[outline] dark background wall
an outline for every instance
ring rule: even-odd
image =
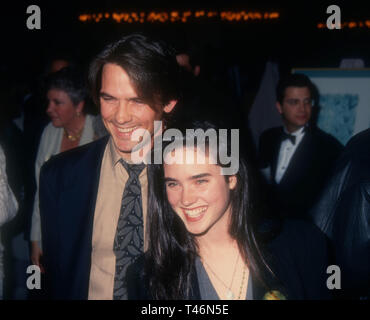
[[[1,70],[13,71],[16,79],[20,77],[31,79],[40,73],[47,58],[53,52],[72,52],[81,62],[88,64],[91,58],[106,43],[128,32],[148,29],[156,31],[168,38],[183,39],[195,39],[205,44],[208,61],[213,63],[213,67],[224,68],[237,65],[243,76],[243,83],[245,91],[256,91],[266,60],[271,59],[279,63],[281,72],[289,71],[293,67],[338,67],[341,59],[345,57],[360,57],[368,64],[370,54],[370,28],[359,28],[336,30],[320,29],[316,27],[318,22],[326,22],[328,15],[326,9],[332,2],[297,1],[293,3],[283,4],[276,1],[175,1],[170,2],[158,1],[145,2],[140,0],[132,1],[56,1],[13,1],[2,4],[0,32],[1,38],[0,66]],[[195,9],[279,11],[281,17],[276,21],[259,21],[242,23],[219,22],[147,24],[119,24],[113,21],[97,23],[83,23],[78,20],[78,14],[85,13],[139,10],[163,10],[181,9]],[[370,20],[370,11],[366,2],[335,1],[341,7],[342,21],[359,20]],[[41,30],[28,30],[26,26],[26,8],[32,4],[37,4],[41,9]]]

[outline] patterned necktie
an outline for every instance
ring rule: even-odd
[[[129,265],[132,264],[143,251],[144,240],[143,239],[143,217],[142,206],[141,187],[139,179],[139,175],[145,167],[145,164],[128,164],[121,159],[121,163],[125,168],[129,175],[129,177],[126,183],[122,198],[120,214],[118,221],[113,250],[116,256],[116,266],[114,283],[113,300],[123,300],[127,299],[127,290],[125,282],[126,271]]]

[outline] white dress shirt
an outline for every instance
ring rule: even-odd
[[[278,160],[275,177],[275,182],[279,184],[287,169],[291,160],[305,133],[304,126],[296,131],[290,134],[296,137],[296,140],[294,146],[290,139],[287,139],[281,142],[279,153]],[[288,132],[284,126],[284,130],[287,134]]]

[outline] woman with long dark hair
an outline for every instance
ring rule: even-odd
[[[133,299],[278,299],[324,299],[329,297],[326,287],[325,271],[327,267],[325,239],[314,226],[301,222],[291,222],[283,223],[263,218],[257,198],[258,191],[246,161],[238,157],[234,160],[239,165],[236,173],[224,175],[222,169],[227,167],[219,156],[223,154],[234,155],[230,147],[240,147],[229,140],[217,139],[217,146],[208,139],[201,139],[193,132],[183,129],[180,138],[176,137],[171,146],[176,142],[176,148],[169,149],[169,144],[164,141],[162,157],[163,164],[153,164],[148,167],[149,193],[149,217],[148,221],[149,245],[145,258],[144,267],[140,260],[129,269],[128,278],[129,297]],[[187,129],[218,130],[215,126],[208,122],[195,122]],[[197,156],[204,156],[205,163],[199,162]],[[193,162],[186,161],[192,158]]]

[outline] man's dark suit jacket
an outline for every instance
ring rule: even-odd
[[[310,212],[313,221],[327,236],[331,242],[336,264],[341,268],[341,290],[336,290],[338,297],[349,299],[370,299],[370,128],[356,135],[349,141],[337,163],[332,177],[326,187],[320,199]]]
[[[95,207],[99,183],[100,171],[103,155],[109,138],[108,136],[94,142],[68,151],[55,156],[43,165],[40,175],[40,210],[42,230],[43,260],[46,269],[44,286],[48,297],[52,299],[87,299],[88,295],[89,281],[91,262],[93,224]]]
[[[260,300],[264,299],[266,293],[272,290],[277,290],[284,295],[285,299],[290,300],[324,300],[331,299],[332,295],[326,284],[327,278],[331,275],[325,274],[329,264],[327,254],[327,240],[323,233],[311,223],[297,220],[287,220],[282,224],[277,221],[268,224],[269,229],[276,229],[271,237],[266,241],[265,250],[265,256],[277,277],[266,276],[265,279],[268,289],[263,286],[252,275],[253,283],[253,300]],[[144,255],[130,266],[127,272],[129,281],[128,288],[129,299],[136,300],[152,300],[149,290],[148,280],[144,271]],[[191,288],[189,300],[201,300],[201,298],[197,275],[194,267],[191,276]]]
[[[259,164],[260,168],[265,168],[270,167],[270,172],[269,203],[274,211],[283,218],[306,218],[307,212],[315,202],[321,191],[331,171],[335,161],[341,152],[343,147],[334,137],[317,128],[307,127],[305,134],[292,157],[290,162],[279,184],[275,183],[275,176],[277,168],[280,147],[282,142],[283,127],[276,127],[263,132],[260,138],[259,151]]]

